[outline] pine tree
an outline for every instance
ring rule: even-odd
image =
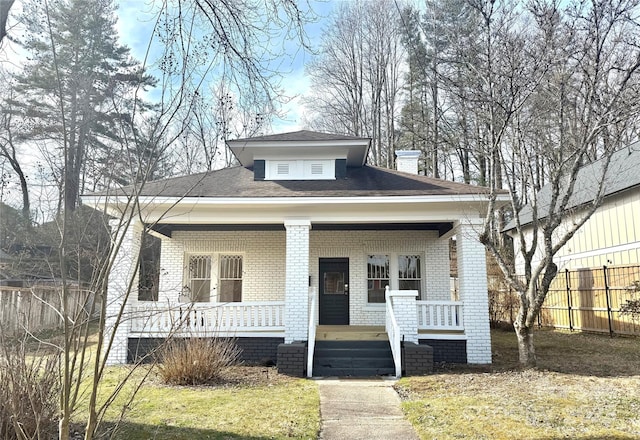
[[[25,5],[23,18],[26,28],[25,38],[20,42],[30,55],[29,60],[16,78],[19,96],[14,101],[22,110],[23,116],[32,122],[27,138],[43,141],[49,163],[59,176],[60,204],[65,210],[74,211],[79,202],[79,196],[86,185],[93,184],[118,167],[116,162],[123,159],[134,163],[128,153],[137,149],[125,147],[136,133],[131,116],[134,106],[132,97],[134,88],[152,84],[153,80],[129,54],[129,49],[118,42],[115,27],[115,8],[112,0],[60,0],[44,3],[34,0]]]

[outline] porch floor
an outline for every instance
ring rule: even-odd
[[[355,341],[359,340],[364,341],[370,341],[381,340],[388,341],[388,337],[384,326],[360,326],[338,325],[318,325],[316,329],[316,340],[320,340],[329,341],[333,340],[338,341],[342,340],[347,341]]]

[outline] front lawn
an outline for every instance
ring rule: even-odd
[[[488,368],[476,368],[464,366],[442,366],[431,376],[404,378],[395,386],[403,399],[403,410],[423,439],[589,439],[640,439],[640,338],[610,338],[606,336],[543,330],[536,333],[535,338],[539,363],[539,370],[518,370],[515,333],[503,331],[492,331],[494,365]]]
[[[128,440],[151,439],[315,439],[319,430],[319,398],[316,382],[279,375],[274,368],[260,367],[232,367],[227,372],[224,382],[219,385],[191,387],[163,385],[153,373],[138,392],[115,438]],[[105,387],[114,386],[118,381],[118,376],[126,374],[127,366],[111,367],[103,383]],[[116,402],[107,417],[106,425],[116,420],[121,406]],[[82,415],[78,414],[77,420],[82,420]]]

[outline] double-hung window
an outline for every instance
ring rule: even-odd
[[[390,260],[388,255],[369,255],[367,265],[368,303],[385,303],[385,287],[389,285],[390,277]]]
[[[242,301],[243,261],[242,255],[231,255],[218,254],[214,255],[188,255],[188,267],[186,273],[186,285],[189,289],[191,301],[196,302],[238,302]]]
[[[419,294],[418,298],[422,298],[421,260],[419,255],[398,255],[398,286],[399,290],[417,290]]]
[[[242,256],[238,255],[221,255],[219,258],[219,269],[218,300],[221,302],[238,302],[242,301]]]
[[[212,259],[210,255],[190,255],[188,263],[188,276],[189,278],[187,286],[189,287],[192,302],[210,302],[211,286],[211,265]]]
[[[420,255],[414,254],[369,254],[367,260],[367,267],[368,303],[372,304],[385,302],[385,287],[388,286],[394,290],[417,290],[419,294],[418,298],[422,298],[423,288],[422,271],[422,260]]]

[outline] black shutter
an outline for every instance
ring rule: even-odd
[[[265,167],[266,165],[265,160],[254,160],[254,180],[265,180]]]
[[[347,174],[347,160],[345,159],[336,159],[335,162],[335,178],[338,179],[342,179],[346,178]]]

